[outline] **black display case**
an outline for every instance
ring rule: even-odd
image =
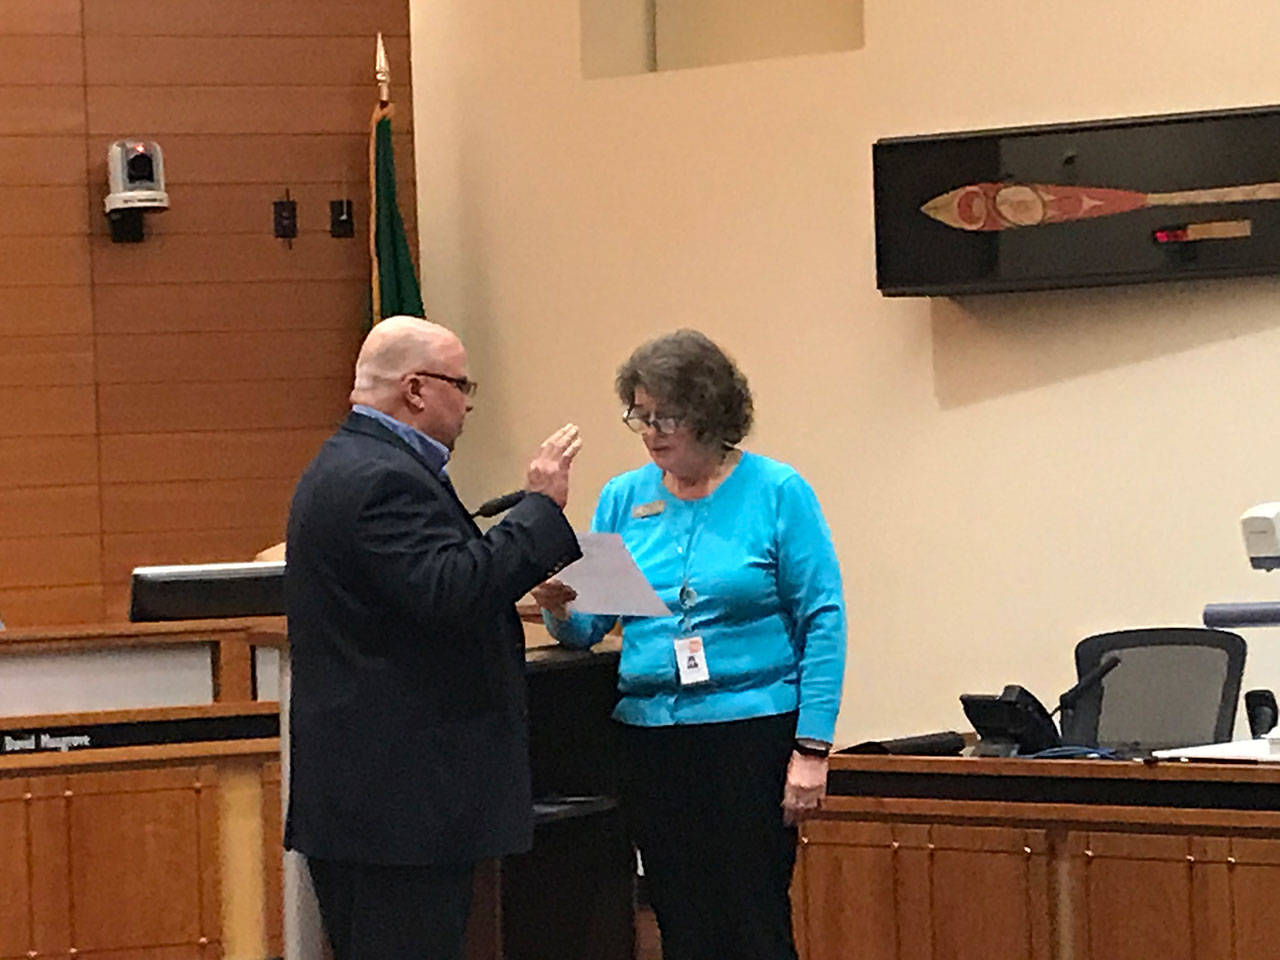
[[[950,295],[1280,273],[1280,106],[881,139],[873,145],[877,286],[887,296]]]

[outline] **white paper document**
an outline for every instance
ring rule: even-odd
[[[570,605],[571,610],[582,613],[639,616],[667,616],[670,612],[636,565],[618,533],[586,533],[577,535],[584,556],[558,573],[556,578],[576,590],[577,598]]]

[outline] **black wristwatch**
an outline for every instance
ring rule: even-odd
[[[797,739],[794,743],[794,750],[802,755],[819,758],[828,758],[830,753],[831,746],[817,741],[803,739]]]

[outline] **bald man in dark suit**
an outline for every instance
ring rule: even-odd
[[[285,589],[292,663],[290,790],[285,845],[306,855],[327,933],[338,960],[460,959],[475,861],[529,849],[532,829],[522,626],[513,606],[518,597],[581,555],[564,513],[571,464],[581,444],[576,426],[566,425],[547,439],[527,469],[526,496],[497,524],[482,534],[454,492],[445,468],[475,394],[462,342],[445,328],[416,318],[392,317],[372,328],[357,361],[351,413],[305,471],[295,492],[288,525]]]

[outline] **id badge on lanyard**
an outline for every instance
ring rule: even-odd
[[[710,677],[701,636],[677,638],[674,642],[675,654],[681,685],[686,686],[709,682]]]
[[[706,683],[711,679],[702,636],[692,635],[690,612],[699,597],[690,584],[691,563],[700,523],[692,527],[683,549],[677,548],[683,555],[684,567],[681,585],[678,596],[681,609],[681,635],[673,641],[675,658],[681,686],[691,686]]]

